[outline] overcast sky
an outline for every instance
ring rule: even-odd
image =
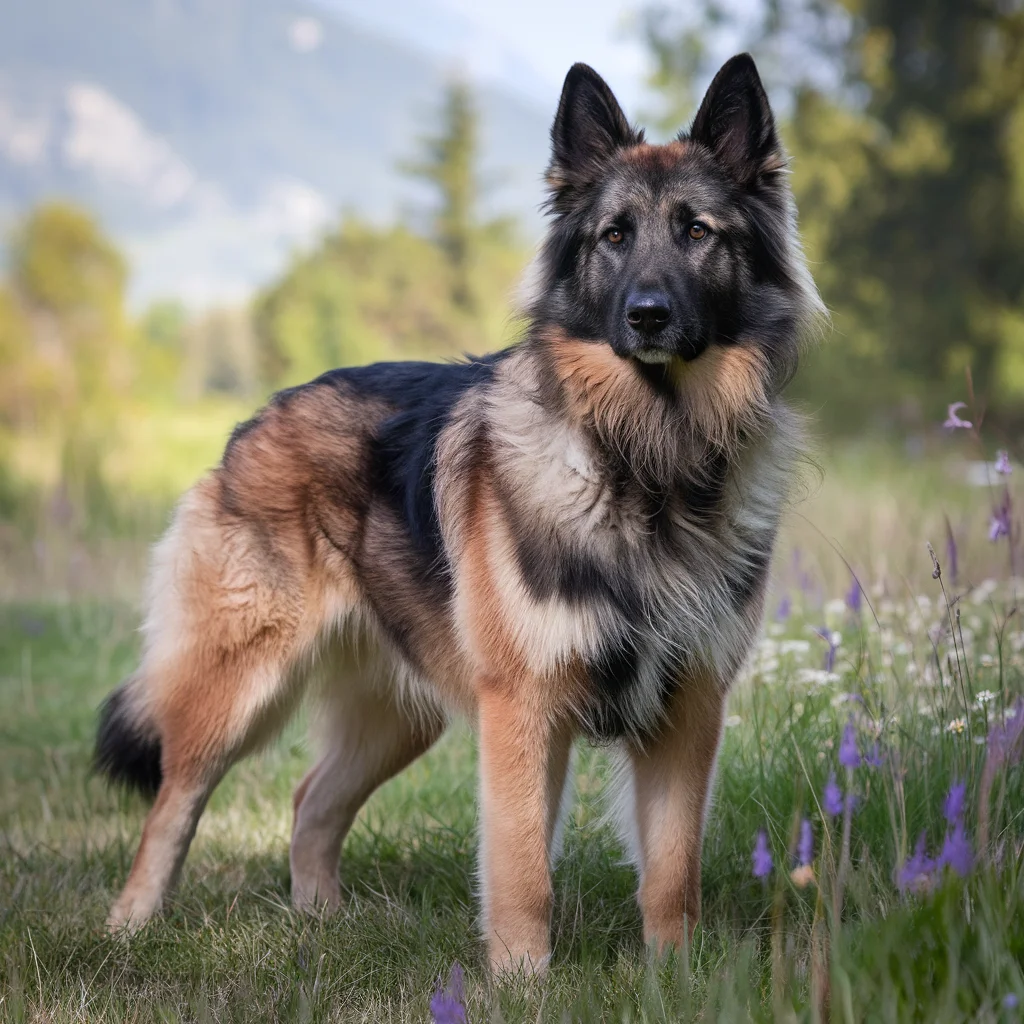
[[[439,55],[479,79],[495,81],[553,111],[566,71],[575,60],[590,63],[608,81],[631,117],[637,115],[644,104],[644,80],[647,64],[645,49],[633,27],[639,4],[624,0],[412,0],[320,0],[327,6],[334,6],[368,28]]]

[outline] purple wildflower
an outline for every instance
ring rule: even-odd
[[[996,473],[1007,476],[1011,475],[1012,471],[1012,467],[1010,461],[1008,452],[1004,450],[997,451],[994,467]]]
[[[1003,763],[1015,764],[1020,760],[1022,752],[1021,740],[1024,735],[1024,697],[1019,697],[1012,708],[1007,710],[1006,719],[1002,722],[996,721],[991,725],[987,742],[989,753],[995,767]]]
[[[776,612],[776,619],[783,622],[789,618],[792,610],[792,602],[790,597],[787,593],[779,602]]]
[[[948,865],[960,877],[966,877],[970,872],[973,865],[974,856],[970,841],[964,832],[964,825],[962,819],[957,821],[952,831],[947,833],[937,865],[938,869]]]
[[[1003,1008],[1007,1010],[1015,1010],[1019,1005],[1019,998],[1016,994],[1011,992],[1005,995],[1002,1001]]]
[[[812,826],[809,819],[804,818],[801,823],[799,838],[797,846],[797,858],[800,866],[809,866],[813,860],[814,847],[813,832]]]
[[[991,517],[988,536],[990,541],[994,542],[1001,538],[1010,536],[1012,523],[1012,501],[1008,487],[1005,488],[1001,502],[994,510]]]
[[[951,430],[958,429],[970,429],[972,426],[972,422],[961,419],[958,414],[959,410],[966,408],[966,403],[961,401],[950,404],[947,411],[947,418],[943,425],[947,429]]]
[[[828,646],[823,663],[823,667],[826,672],[832,672],[834,669],[836,653],[838,649],[838,645],[833,638],[833,634],[824,626],[816,629],[815,633],[826,642]]]
[[[855,616],[860,614],[862,603],[862,592],[860,583],[856,576],[853,576],[850,588],[845,597],[845,601],[848,608]]]
[[[765,830],[760,830],[752,853],[753,869],[753,877],[763,879],[769,875],[773,867],[773,860],[767,844],[767,836]]]
[[[842,766],[851,769],[859,767],[861,763],[861,757],[857,743],[856,729],[851,718],[844,728],[839,750],[839,761]]]
[[[950,789],[944,802],[943,813],[947,822],[952,825],[961,819],[963,814],[966,791],[966,783],[960,782],[951,785]]]
[[[825,813],[833,817],[842,813],[843,807],[843,796],[840,788],[837,783],[836,778],[834,773],[832,773],[823,791],[822,805]]]
[[[923,830],[919,836],[912,855],[908,858],[900,869],[897,876],[897,883],[902,890],[918,891],[927,888],[931,881],[931,877],[936,867],[936,862],[928,857],[926,850],[926,835]]]
[[[461,966],[456,962],[451,969],[448,985],[442,989],[439,977],[438,986],[430,1002],[430,1008],[434,1024],[466,1024],[466,1014],[463,1002],[463,972]]]
[[[881,768],[884,763],[884,759],[880,751],[879,741],[875,741],[870,752],[864,756],[864,762],[869,766],[875,769]]]

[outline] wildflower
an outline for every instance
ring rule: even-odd
[[[1024,697],[1019,697],[1013,707],[1006,709],[1004,722],[995,721],[990,728],[988,739],[989,756],[992,760],[993,768],[1005,762],[1013,764],[1020,760],[1022,745],[1021,741],[1024,734]]]
[[[952,831],[947,833],[937,865],[938,869],[948,865],[959,877],[966,877],[970,872],[973,865],[974,856],[970,841],[965,834],[963,821],[958,819]]]
[[[768,876],[772,870],[773,860],[767,844],[767,836],[765,830],[760,830],[752,853],[753,869],[753,877],[762,879]]]
[[[780,601],[776,611],[776,619],[780,621],[785,621],[790,617],[792,609],[792,602],[790,597],[787,593]]]
[[[861,763],[861,756],[857,744],[856,730],[851,718],[847,723],[844,729],[839,751],[839,761],[842,766],[851,769],[859,767]]]
[[[879,741],[875,741],[870,752],[864,756],[865,763],[871,767],[877,769],[882,767],[884,763],[884,759],[880,752]]]
[[[810,865],[813,859],[813,851],[814,847],[813,838],[813,831],[810,819],[804,818],[801,823],[799,838],[797,846],[797,857],[799,866],[806,866]]]
[[[825,813],[833,817],[842,813],[843,807],[843,797],[834,773],[832,773],[823,791],[822,805]]]
[[[963,733],[966,727],[966,723],[964,718],[955,718],[949,722],[946,728],[947,732],[958,735]]]
[[[810,642],[800,639],[789,639],[783,641],[780,645],[779,650],[781,655],[793,655],[802,656],[810,653]]]
[[[845,597],[845,602],[848,609],[855,615],[859,614],[861,610],[862,598],[862,593],[861,586],[856,576],[854,576],[850,588]]]
[[[996,695],[993,691],[987,689],[978,692],[975,697],[975,703],[980,707],[982,707],[995,699]]]
[[[962,818],[966,791],[966,783],[958,782],[951,785],[944,803],[943,812],[945,819],[949,824],[953,824]]]
[[[724,724],[726,728],[733,728],[740,725],[742,722],[741,716],[733,714],[726,717]]]
[[[1005,1010],[1015,1010],[1019,1005],[1019,997],[1014,993],[1007,993],[1002,1000],[1002,1005]]]
[[[947,411],[947,418],[943,425],[947,429],[951,430],[958,429],[970,429],[972,426],[972,422],[961,419],[958,414],[960,409],[966,408],[966,403],[961,401],[950,404]]]
[[[926,835],[923,830],[919,836],[912,855],[904,863],[897,875],[897,883],[900,889],[917,892],[925,890],[931,885],[931,877],[936,867],[936,862],[928,857],[926,850]]]
[[[823,668],[826,673],[832,673],[834,669],[836,653],[841,642],[841,634],[829,631],[826,627],[820,627],[814,632],[828,644],[828,648],[824,659]]]
[[[1011,475],[1012,469],[1008,453],[1005,449],[997,451],[994,467],[996,473],[1007,476]]]
[[[442,989],[439,977],[438,986],[430,1002],[430,1008],[434,1024],[466,1024],[466,1014],[463,1002],[463,972],[461,966],[456,962],[451,969],[448,986]]]
[[[799,889],[805,889],[814,883],[814,869],[811,865],[811,861],[814,860],[814,831],[808,818],[800,822],[800,837],[797,841],[797,865],[790,873],[790,878],[795,886]]]
[[[802,889],[815,882],[814,868],[809,864],[796,866],[790,873],[791,880],[797,887]]]
[[[1006,488],[1000,503],[994,510],[991,517],[988,536],[991,543],[1001,538],[1010,536],[1012,524],[1012,502],[1008,488]]]

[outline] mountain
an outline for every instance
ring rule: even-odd
[[[58,194],[90,206],[128,250],[135,270],[133,296],[136,302],[171,293],[198,304],[244,294],[276,271],[290,248],[302,244],[345,209],[374,220],[390,220],[423,199],[415,184],[402,177],[395,165],[415,155],[417,138],[431,129],[447,71],[435,58],[366,32],[334,9],[300,0],[36,0],[5,6],[0,42],[0,216],[9,219],[32,202]],[[550,112],[492,86],[479,89],[482,177],[491,183],[486,210],[518,216],[528,236],[536,231]]]

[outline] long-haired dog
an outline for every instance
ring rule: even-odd
[[[554,123],[548,182],[551,226],[537,260],[525,339],[497,355],[453,364],[397,363],[331,371],[307,385],[282,391],[230,437],[221,463],[183,498],[152,560],[141,666],[104,704],[95,758],[107,775],[155,795],[129,878],[109,917],[110,928],[138,928],[157,912],[182,863],[207,799],[231,764],[273,736],[316,674],[327,731],[325,753],[295,791],[290,863],[295,906],[331,910],[342,902],[337,868],[342,840],[369,794],[433,745],[453,715],[467,715],[479,733],[480,866],[483,930],[493,966],[541,968],[550,956],[551,867],[572,742],[578,734],[619,746],[626,764],[645,938],[660,947],[681,942],[699,915],[702,830],[728,691],[759,629],[769,564],[799,440],[797,422],[779,399],[821,304],[800,252],[784,154],[754,61],[741,54],[715,77],[690,129],[666,145],[651,145],[630,125],[605,82],[585,64],[569,70]]]

